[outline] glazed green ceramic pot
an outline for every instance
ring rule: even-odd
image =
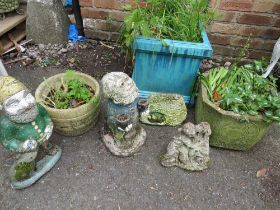
[[[247,150],[251,148],[262,139],[269,129],[272,124],[264,122],[261,115],[256,116],[242,115],[242,116],[231,111],[226,111],[218,107],[213,103],[209,100],[206,88],[201,84],[199,93],[196,104],[195,115],[196,121],[197,123],[204,122],[208,122],[210,125],[212,130],[212,134],[210,137],[210,145],[227,149],[240,150]],[[245,117],[246,121],[243,121]]]
[[[35,93],[36,101],[42,105],[46,109],[50,116],[54,124],[54,130],[58,133],[65,136],[75,136],[80,135],[88,131],[92,126],[96,124],[100,110],[100,86],[98,82],[92,77],[86,74],[76,72],[74,76],[79,78],[83,81],[95,91],[95,96],[98,100],[96,98],[92,98],[91,101],[75,108],[63,109],[57,109],[46,106],[43,102],[45,98],[50,92],[50,87],[54,87],[61,86],[61,78],[65,78],[67,75],[64,73],[53,76],[47,79],[40,84]]]

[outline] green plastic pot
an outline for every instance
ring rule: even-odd
[[[218,107],[213,103],[209,100],[206,88],[201,84],[196,104],[195,115],[196,121],[197,123],[204,122],[208,122],[210,125],[212,130],[212,134],[209,142],[211,146],[219,147],[225,149],[240,150],[242,151],[250,149],[262,139],[269,129],[272,123],[266,123],[263,119],[261,115],[254,116],[246,115],[242,115],[242,116],[231,111],[226,111]]]

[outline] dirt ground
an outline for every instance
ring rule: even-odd
[[[8,170],[14,160],[14,155],[0,147],[0,209],[99,209],[210,209],[280,209],[280,128],[274,124],[263,140],[251,150],[246,152],[240,152],[211,148],[211,157],[214,163],[210,168],[202,172],[189,172],[176,168],[165,168],[160,165],[159,158],[165,152],[167,144],[177,132],[177,128],[171,127],[143,126],[147,132],[147,141],[139,153],[131,157],[125,158],[119,158],[112,155],[106,149],[100,138],[99,131],[103,124],[104,112],[103,108],[98,124],[86,134],[76,137],[65,137],[54,133],[52,137],[53,142],[59,145],[63,150],[63,154],[60,160],[52,170],[31,187],[24,190],[15,190],[11,189],[8,176]],[[33,93],[44,77],[48,77],[70,68],[87,73],[99,79],[107,72],[114,71],[122,71],[131,74],[131,65],[125,65],[124,57],[115,45],[113,49],[99,45],[94,45],[78,52],[70,52],[64,55],[62,64],[42,67],[35,63],[24,67],[19,63],[7,66],[8,73],[24,82]],[[188,121],[194,122],[194,108],[190,107],[188,113]],[[266,169],[266,173],[258,179],[256,173],[262,169]]]

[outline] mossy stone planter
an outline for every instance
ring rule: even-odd
[[[67,136],[75,136],[80,135],[86,132],[96,123],[100,110],[100,87],[98,82],[92,77],[88,75],[81,73],[76,72],[73,76],[78,77],[86,83],[90,87],[95,90],[95,95],[99,100],[93,99],[89,102],[83,105],[79,106],[75,108],[67,109],[57,109],[47,106],[43,103],[45,96],[49,94],[50,89],[49,87],[57,86],[61,86],[61,78],[66,77],[66,73],[58,74],[49,78],[40,84],[36,91],[35,95],[36,101],[40,103],[48,112],[54,124],[54,130],[58,133]]]
[[[251,116],[247,115],[243,116],[230,111],[225,111],[218,107],[208,99],[207,91],[205,87],[201,84],[199,93],[196,104],[195,115],[197,123],[204,122],[208,122],[210,125],[212,130],[212,134],[210,137],[210,145],[227,149],[240,150],[247,150],[251,148],[262,139],[269,129],[272,124],[264,122],[261,115],[255,116]],[[244,117],[249,121],[244,121]]]

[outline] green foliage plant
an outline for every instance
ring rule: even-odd
[[[67,70],[65,79],[61,76],[61,83],[62,84],[57,87],[52,87],[48,84],[47,84],[50,91],[48,95],[46,96],[44,101],[45,105],[58,109],[63,109],[74,108],[81,105],[89,102],[94,96],[94,90],[93,90],[88,86],[86,84],[83,80],[78,77],[75,76],[76,71],[72,70]]]
[[[261,75],[265,65],[265,61],[261,60],[259,61],[254,61],[253,63],[240,66],[234,65],[228,69],[223,67],[215,68],[211,69],[207,75],[201,75],[201,82],[207,90],[209,100],[211,101],[224,110],[232,111],[241,115],[245,115],[246,114],[254,116],[259,114],[263,116],[264,121],[269,122],[277,122],[280,126],[280,93],[277,91],[276,78],[272,76],[268,78],[263,78]]]
[[[130,50],[132,43],[137,36],[151,37],[161,39],[168,39],[193,42],[202,42],[201,32],[202,28],[205,28],[216,16],[215,12],[208,7],[209,3],[209,0],[148,0],[144,1],[135,0],[136,8],[131,10],[124,20],[124,23],[121,29],[120,41],[121,45],[124,50]],[[131,6],[126,6],[125,10],[131,9]]]

